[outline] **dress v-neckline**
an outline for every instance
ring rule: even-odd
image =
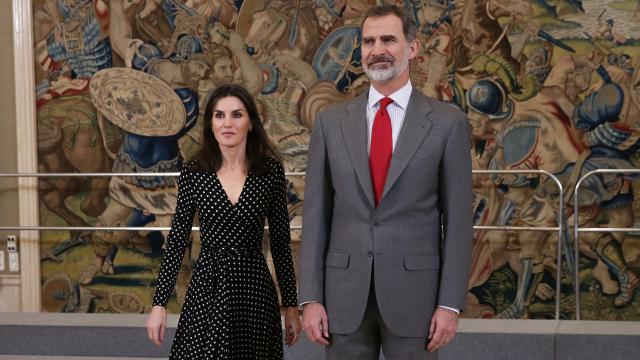
[[[251,171],[249,171],[245,177],[243,185],[240,193],[236,202],[234,204],[232,201],[227,191],[220,180],[217,173],[215,171],[214,174],[215,178],[218,184],[222,190],[228,203],[232,208],[236,208],[242,199],[245,192],[245,189],[250,177],[251,173]]]

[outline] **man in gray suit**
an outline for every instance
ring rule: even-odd
[[[381,5],[367,10],[362,23],[362,56],[364,69],[371,82],[370,90],[353,101],[329,109],[318,114],[313,129],[307,165],[299,296],[303,310],[303,323],[307,336],[315,343],[326,345],[326,359],[377,359],[381,348],[386,359],[437,359],[437,350],[452,340],[456,332],[459,312],[465,302],[472,241],[472,194],[468,123],[465,115],[455,107],[428,98],[412,87],[409,78],[409,61],[415,57],[419,48],[414,20],[397,6]]]

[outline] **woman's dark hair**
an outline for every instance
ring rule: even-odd
[[[261,175],[268,171],[267,161],[271,157],[278,158],[270,143],[261,121],[255,102],[250,94],[244,87],[234,84],[225,84],[217,88],[211,95],[206,105],[204,117],[205,123],[202,139],[202,149],[193,157],[194,162],[193,166],[198,170],[211,171],[218,171],[222,165],[222,154],[218,143],[213,133],[212,126],[212,122],[214,109],[220,99],[228,97],[234,97],[240,100],[246,108],[252,129],[249,131],[246,144],[246,155],[249,165],[249,170],[256,174]]]

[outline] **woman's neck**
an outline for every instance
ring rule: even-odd
[[[248,171],[247,167],[247,163],[246,152],[244,146],[238,146],[236,147],[221,148],[222,160],[222,165],[226,170],[235,171],[240,170],[244,172]]]

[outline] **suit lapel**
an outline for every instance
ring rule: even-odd
[[[347,115],[341,122],[343,134],[350,158],[356,173],[358,180],[372,207],[374,206],[373,190],[371,182],[369,163],[369,157],[367,149],[368,139],[366,111],[368,96],[368,92],[364,92],[353,101],[349,103],[346,108]]]
[[[428,101],[420,94],[418,89],[413,88],[401,131],[395,147],[380,203],[384,200],[384,198],[396,181],[415,153],[430,129],[432,125],[431,119],[427,116],[432,110],[431,106]]]

